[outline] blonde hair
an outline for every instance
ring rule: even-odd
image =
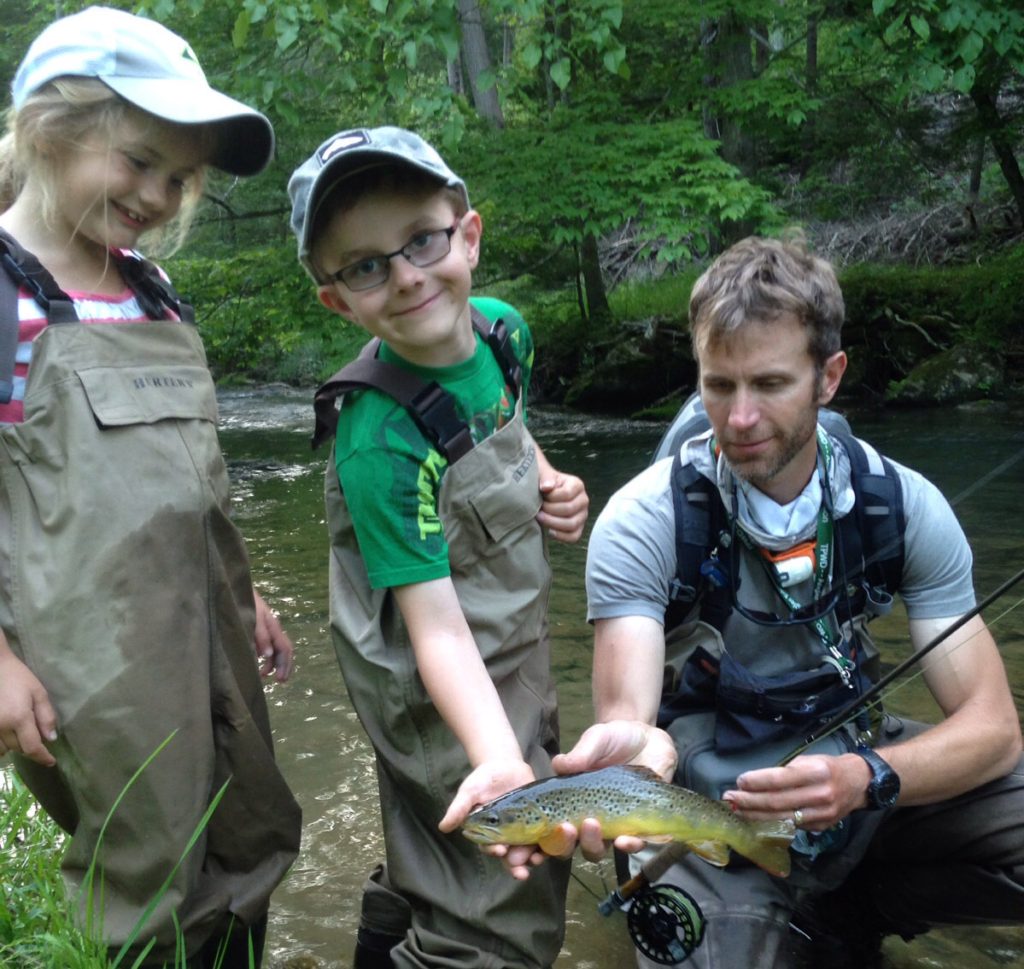
[[[56,213],[62,155],[73,148],[86,135],[100,130],[112,139],[117,126],[127,117],[139,118],[145,124],[171,124],[134,107],[99,80],[93,78],[63,77],[48,83],[30,95],[19,110],[10,107],[7,113],[7,130],[0,142],[0,212],[10,207],[23,189],[30,171],[38,182],[42,195],[42,219],[47,226],[53,223]],[[179,211],[172,220],[146,235],[147,245],[159,254],[168,255],[180,247],[186,236],[202,194],[205,170],[204,166],[188,181]],[[213,146],[214,132],[210,126],[196,126],[202,128],[202,144]]]
[[[794,234],[786,240],[752,237],[741,240],[719,256],[693,286],[689,306],[689,317],[694,353],[699,353],[709,342],[725,338],[749,324],[772,323],[788,313],[794,315],[808,331],[808,349],[817,369],[823,367],[826,360],[841,349],[841,332],[845,311],[841,290],[832,265],[808,252],[801,236]]]

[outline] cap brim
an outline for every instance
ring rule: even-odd
[[[210,124],[222,129],[211,165],[232,174],[242,176],[253,175],[263,170],[273,158],[275,142],[273,128],[269,120],[259,112],[201,82],[184,79],[130,77],[100,77],[104,83],[135,106],[163,120],[181,124]]]

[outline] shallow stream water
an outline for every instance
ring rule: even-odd
[[[280,613],[296,645],[297,669],[289,684],[267,687],[280,762],[305,811],[304,844],[298,863],[274,896],[268,955],[269,969],[296,966],[330,969],[351,965],[362,880],[383,854],[372,753],[350,706],[328,638],[326,593],[326,535],[322,503],[324,452],[311,453],[309,394],[284,389],[222,395],[222,438],[234,484],[238,521],[249,542],[258,586]],[[888,413],[881,417],[850,415],[856,431],[888,455],[927,474],[953,501],[976,554],[976,587],[981,597],[1024,566],[1024,459],[1024,413],[1020,407],[978,406],[952,410]],[[537,408],[530,418],[535,434],[554,465],[580,475],[587,482],[594,517],[613,491],[644,466],[664,427]],[[550,614],[564,745],[571,745],[590,721],[590,630],[586,623],[583,578],[586,538],[575,548],[553,543],[554,588]],[[623,916],[601,917],[596,903],[615,882],[611,866],[580,863],[570,890],[567,940],[555,969],[616,969],[634,964]],[[887,941],[886,956],[891,968],[1024,966],[1024,929],[973,929],[936,932],[913,942]],[[1005,613],[1024,596],[1022,584],[985,612],[1006,659],[1019,709],[1024,712],[1024,607]],[[893,709],[924,719],[935,716],[934,704],[917,680],[891,698]],[[874,625],[892,663],[907,655],[905,626],[897,614]]]
[[[310,394],[282,388],[227,392],[221,395],[222,439],[233,481],[236,518],[248,541],[258,587],[280,615],[296,645],[297,669],[289,684],[266,686],[279,759],[304,811],[304,837],[300,858],[273,898],[266,969],[337,969],[351,965],[363,878],[383,854],[372,752],[350,705],[329,640],[326,589],[327,541],[322,502],[325,451],[310,451]],[[1024,459],[1024,407],[982,406],[952,410],[892,413],[879,417],[849,415],[857,432],[887,454],[925,473],[952,499],[976,554],[976,589],[981,597],[1024,566]],[[644,467],[665,426],[593,417],[536,408],[530,426],[554,466],[581,475],[591,496],[592,521],[615,489]],[[577,547],[551,543],[555,582],[549,611],[564,747],[570,746],[590,721],[590,630],[586,623],[583,575],[587,535]],[[601,917],[596,904],[614,884],[614,871],[606,864],[577,863],[578,881],[571,882],[566,943],[554,969],[618,969],[635,965],[624,916]],[[1024,928],[939,931],[908,944],[893,939],[885,945],[890,969],[1024,967]],[[1024,712],[1024,607],[1011,610],[1024,596],[1023,583],[984,613],[1005,656],[1019,710]],[[935,706],[917,679],[890,700],[893,710],[924,719],[935,718]],[[908,655],[904,624],[897,614],[873,626],[891,664]]]

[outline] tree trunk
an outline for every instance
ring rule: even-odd
[[[818,15],[812,13],[807,19],[806,53],[805,62],[805,76],[806,92],[809,100],[817,97],[818,85]],[[802,138],[803,152],[798,164],[801,174],[805,175],[810,167],[816,141],[815,118],[813,112],[809,112],[803,125]]]
[[[447,73],[449,86],[455,95],[461,95],[465,94],[465,87],[461,61],[459,56],[447,61]]]
[[[462,37],[462,53],[466,68],[467,78],[477,112],[499,128],[505,125],[496,87],[492,85],[482,90],[480,83],[481,75],[493,69],[483,25],[482,17],[478,0],[458,0],[459,19]]]
[[[1014,153],[1013,142],[1007,131],[1005,123],[999,114],[993,93],[989,88],[976,84],[971,91],[971,97],[975,104],[983,130],[991,142],[1002,173],[1008,185],[1016,206],[1020,222],[1024,226],[1024,178]]]
[[[753,77],[753,58],[749,33],[744,23],[732,12],[723,15],[705,31],[704,40],[708,69],[706,83],[712,87],[728,87]],[[720,109],[716,112],[705,111],[705,131],[720,141],[722,157],[737,167],[744,176],[751,176],[756,170],[756,160],[753,140],[737,120],[726,115]],[[748,220],[723,222],[718,229],[722,244],[726,246],[751,233],[754,228]]]
[[[565,0],[551,0],[545,4],[544,17],[544,30],[547,35],[558,38],[567,48],[570,38],[570,31],[569,20],[566,10]],[[543,71],[547,105],[549,109],[554,109],[555,105],[567,102],[567,92],[558,88],[551,77],[551,70],[552,64],[546,55],[541,61],[541,67]]]
[[[580,249],[580,272],[583,278],[587,309],[587,319],[598,328],[611,324],[612,315],[600,266],[597,239],[593,234],[589,233],[583,237]]]

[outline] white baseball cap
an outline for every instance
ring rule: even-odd
[[[115,9],[95,6],[53,22],[36,37],[19,66],[12,85],[13,107],[19,110],[29,96],[50,81],[64,76],[95,77],[133,105],[163,120],[183,124],[211,124],[223,129],[212,164],[234,175],[252,175],[266,167],[274,153],[274,133],[270,121],[259,112],[211,88],[190,44],[157,22]]]

